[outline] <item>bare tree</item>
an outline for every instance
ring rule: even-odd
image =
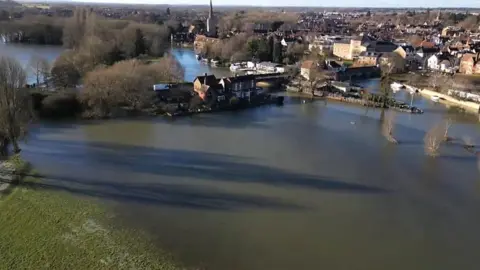
[[[40,85],[41,81],[45,82],[48,80],[50,72],[50,65],[48,61],[44,58],[38,55],[33,55],[30,60],[29,63],[29,67],[36,79],[36,84],[37,88]]]
[[[65,88],[74,87],[78,84],[81,76],[80,73],[75,64],[75,51],[71,50],[67,50],[60,55],[55,61],[51,70],[51,77],[55,87]]]
[[[26,73],[20,64],[12,58],[8,57],[0,57],[0,136],[2,136],[0,145],[3,149],[0,152],[5,153],[8,142],[12,144],[14,152],[18,153],[20,149],[18,142],[23,138],[26,133],[28,125],[32,118],[32,114],[31,105],[28,93],[23,88],[26,81]]]
[[[316,64],[315,63],[312,69],[310,69],[308,81],[309,85],[309,88],[312,98],[314,97],[314,93],[319,82],[322,80],[323,76],[322,72],[321,72]]]
[[[433,88],[433,90],[437,90],[438,87],[440,83],[440,79],[444,76],[440,73],[438,72],[434,72],[429,78],[428,83],[431,88]]]
[[[388,112],[383,120],[382,127],[382,135],[391,143],[398,144],[398,141],[394,138],[393,134],[395,123],[394,125],[395,115],[396,117],[395,112],[391,111],[389,112]]]
[[[77,8],[74,12],[72,17],[66,20],[65,23],[63,33],[63,45],[68,48],[78,48],[83,40],[85,34],[86,24],[87,10],[84,8]]]
[[[408,85],[414,87],[419,81],[421,79],[419,74],[415,73],[416,74],[412,74],[408,76],[407,83]]]
[[[427,132],[424,138],[424,145],[425,153],[430,156],[435,157],[439,156],[439,151],[440,145],[443,140],[444,133],[444,129],[442,125],[436,125],[431,128]]]
[[[455,82],[454,81],[453,76],[445,75],[440,81],[439,90],[441,93],[448,94],[448,91],[451,89]]]
[[[444,141],[448,142],[452,140],[452,138],[448,136],[448,134],[449,130],[452,125],[452,120],[451,118],[447,118],[445,121],[445,128],[444,137]]]
[[[80,95],[81,102],[85,105],[92,117],[108,117],[114,115],[118,109],[124,109],[134,111],[139,111],[152,106],[152,95],[151,86],[157,83],[167,83],[183,81],[183,71],[173,57],[165,57],[153,64],[146,65],[142,61],[136,60],[121,61],[110,67],[101,67],[87,74],[84,81],[84,88]]]
[[[382,74],[382,76],[389,76],[394,71],[395,65],[395,64],[392,58],[386,57],[382,57],[380,60],[380,67]]]
[[[429,86],[435,91],[441,92],[445,92],[449,90],[449,89],[453,84],[453,79],[451,76],[447,76],[442,74],[438,72],[434,72],[430,77],[428,81]]]

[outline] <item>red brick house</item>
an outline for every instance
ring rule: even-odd
[[[460,63],[459,72],[465,74],[471,74],[475,73],[475,69],[477,62],[477,55],[469,53],[462,55],[462,57]]]

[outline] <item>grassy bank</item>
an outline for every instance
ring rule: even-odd
[[[131,231],[121,231],[110,227],[106,211],[93,202],[79,199],[62,192],[43,189],[38,185],[34,184],[39,182],[35,177],[27,176],[24,180],[24,184],[19,186],[8,196],[0,200],[0,269],[146,269],[181,269],[175,265],[170,257],[160,253],[143,241],[143,237]]]

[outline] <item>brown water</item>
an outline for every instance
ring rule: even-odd
[[[124,120],[60,126],[44,124],[36,128],[23,154],[50,179],[46,182],[50,187],[115,203],[113,211],[124,225],[150,232],[153,241],[189,265],[204,266],[208,269],[477,269],[478,257],[476,248],[480,239],[480,185],[475,157],[454,144],[443,148],[441,157],[434,160],[424,156],[422,142],[424,125],[429,125],[441,120],[444,108],[432,105],[425,115],[418,116],[398,114],[396,136],[401,143],[397,146],[388,145],[380,134],[379,111],[321,102],[303,104],[297,100],[287,100],[285,107],[265,107],[242,112],[204,115],[170,121],[159,119]],[[461,118],[452,126],[452,135],[468,134],[478,139],[477,123]]]
[[[264,107],[240,112],[202,115],[174,120],[156,119],[143,119],[67,124],[40,124],[35,127],[22,153],[42,173],[46,175],[45,188],[65,190],[74,194],[96,198],[112,207],[119,225],[147,231],[154,243],[188,265],[210,269],[249,270],[279,269],[477,269],[480,262],[477,248],[480,241],[480,183],[476,158],[467,152],[456,142],[442,148],[438,159],[427,158],[423,152],[423,137],[426,129],[446,118],[446,108],[417,97],[414,102],[426,110],[424,115],[397,114],[395,135],[401,144],[390,146],[380,134],[380,111],[319,101],[312,103],[292,98],[282,107]],[[478,142],[480,135],[475,117],[453,115],[452,137],[468,135]],[[409,100],[409,96],[401,93],[398,97]]]

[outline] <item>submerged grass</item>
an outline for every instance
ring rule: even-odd
[[[141,240],[145,238],[131,231],[122,231],[108,227],[109,222],[103,209],[93,202],[79,199],[62,192],[28,188],[28,185],[20,185],[8,196],[0,200],[0,269],[146,269],[180,269],[168,255],[159,252]],[[35,177],[26,177],[23,181],[28,183],[38,181]],[[27,166],[24,162],[19,161],[18,165]]]

